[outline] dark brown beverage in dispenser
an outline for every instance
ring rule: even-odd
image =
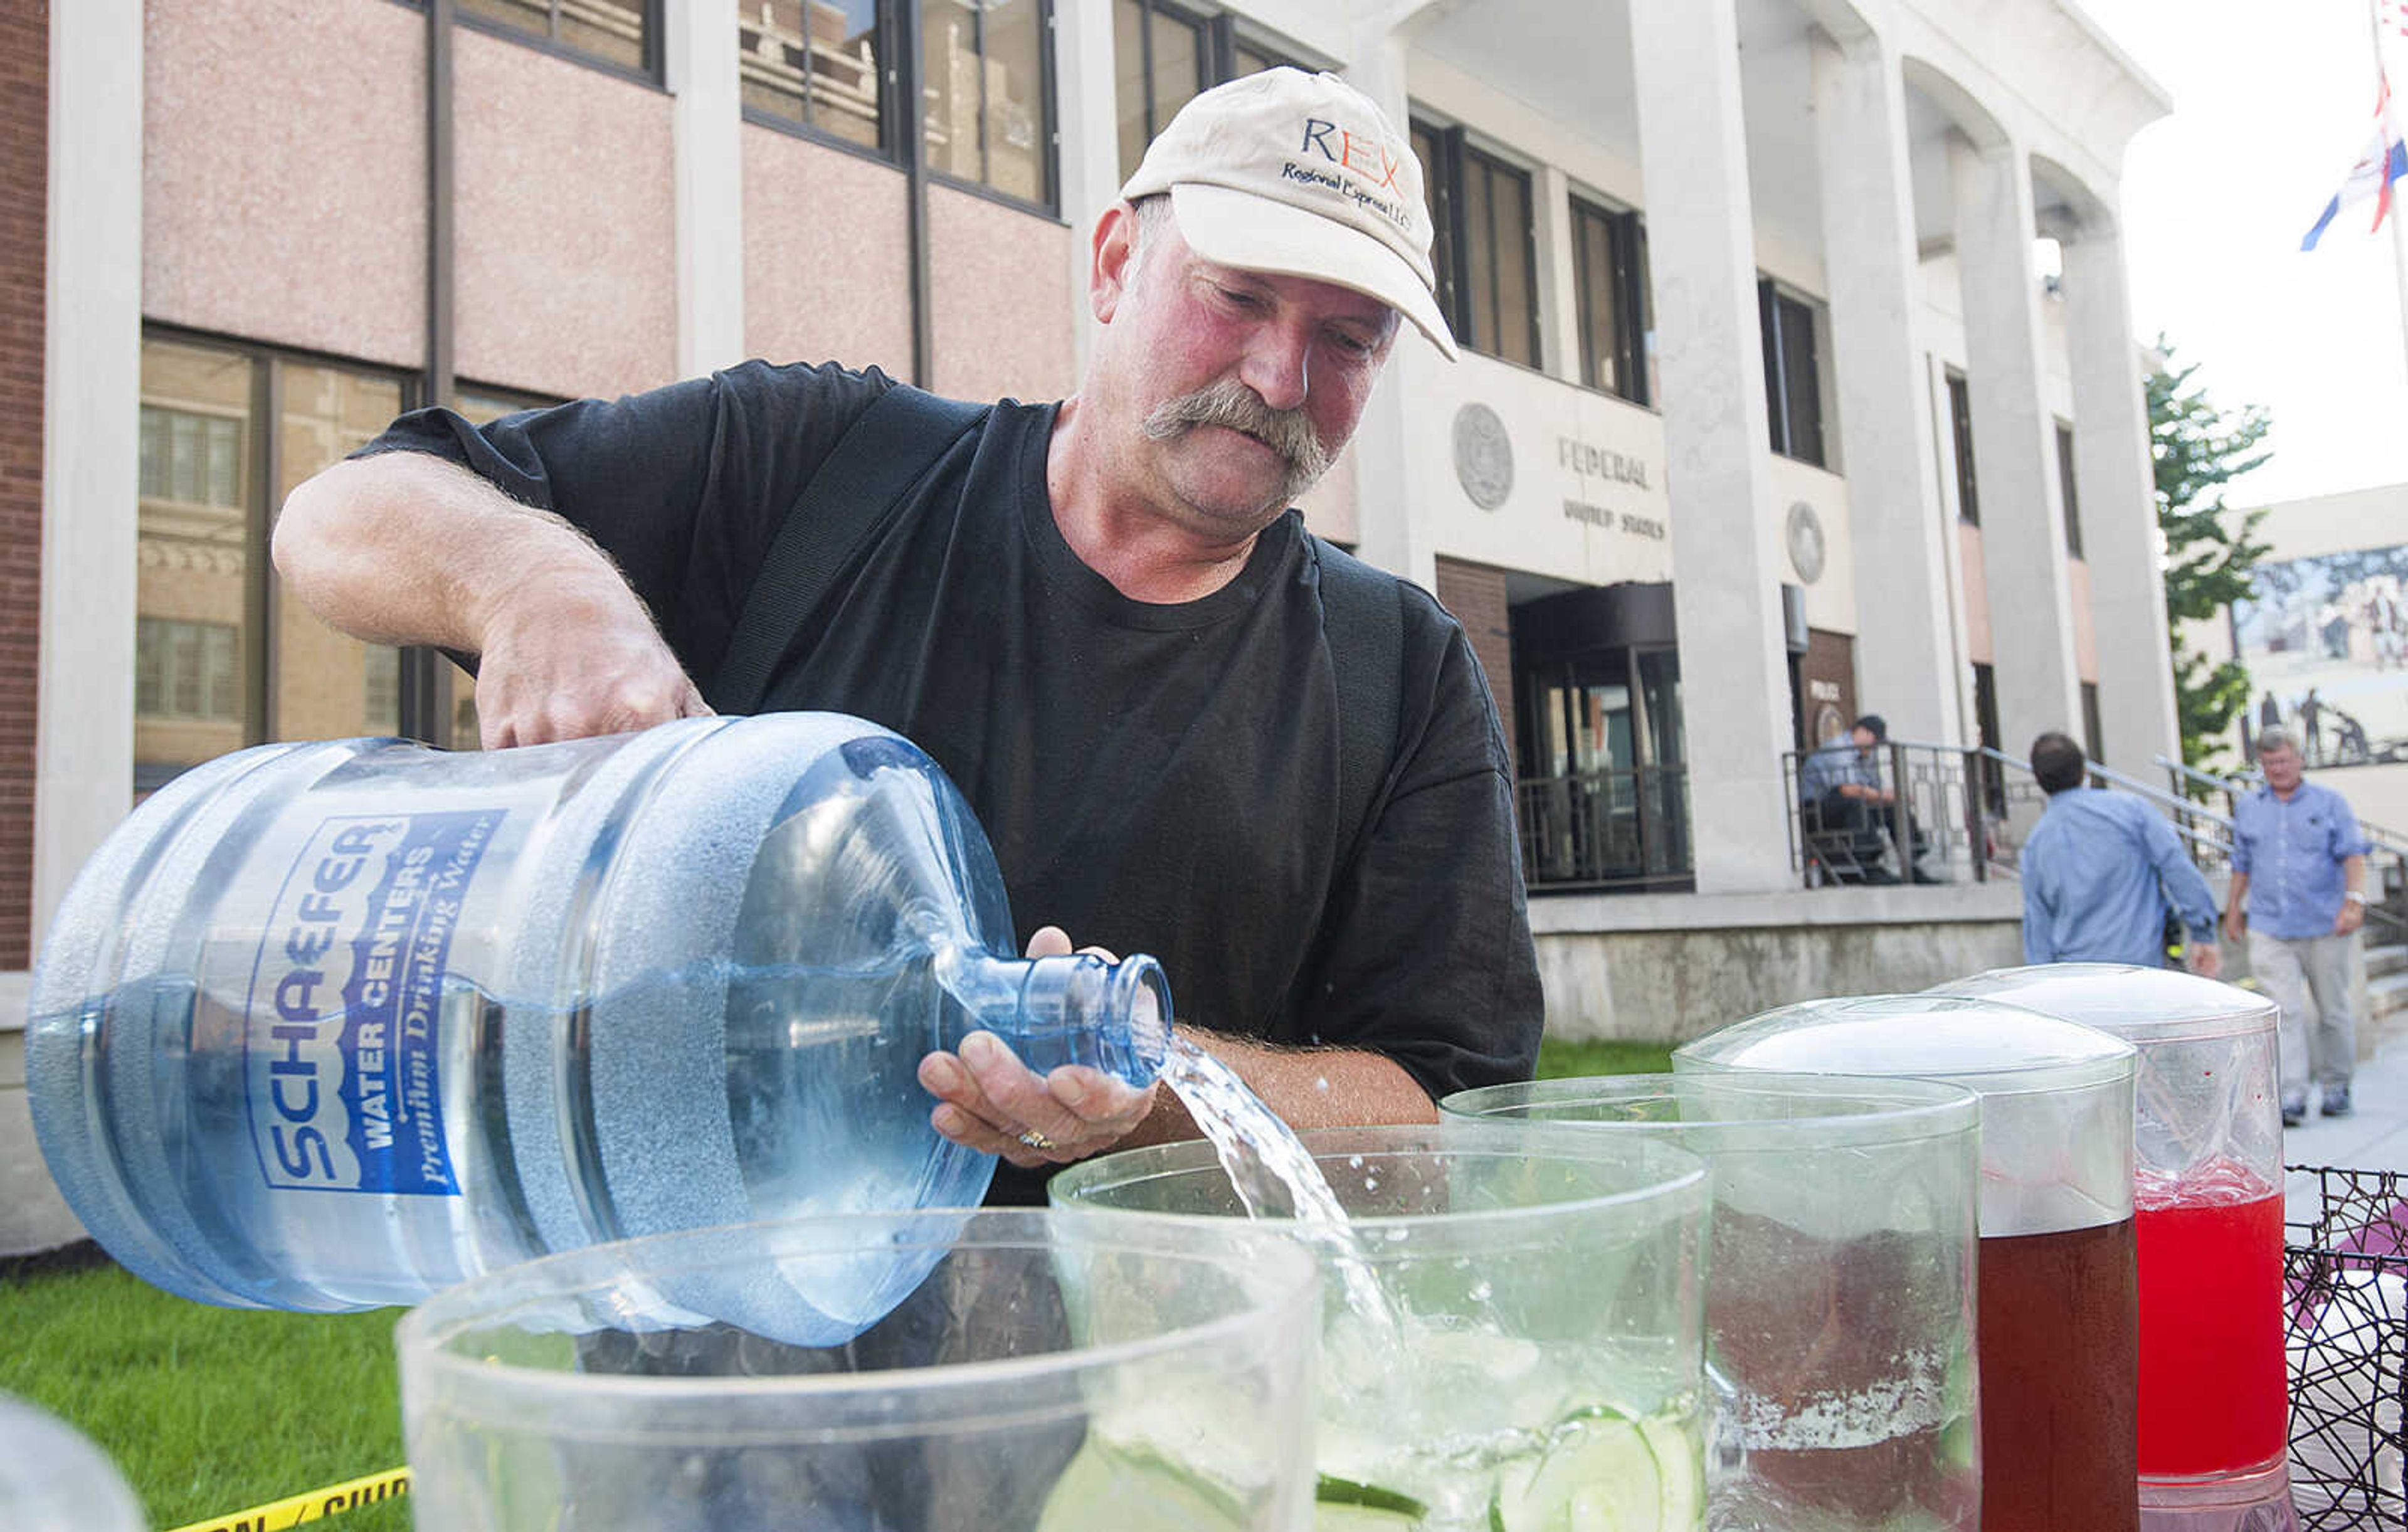
[[[1985,1532],[2137,1532],[2139,1525],[2137,1386],[2139,1365],[2135,1224],[2129,1221],[2042,1234],[1981,1238],[1978,1249],[1978,1345],[1983,1479],[1981,1525]]]

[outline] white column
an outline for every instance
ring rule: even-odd
[[[1582,360],[1576,286],[1577,267],[1570,204],[1570,179],[1561,168],[1543,165],[1532,175],[1534,235],[1540,280],[1537,293],[1541,339],[1540,370],[1554,378],[1579,383]]]
[[[1947,581],[1954,519],[1937,501],[1930,404],[1916,320],[1921,299],[1903,89],[1897,56],[1870,33],[1842,45],[1817,31],[1812,48],[1831,337],[1842,451],[1848,485],[1858,627],[1855,656],[1860,705],[1885,716],[1899,737],[1959,744],[1958,653]]]
[[[673,98],[674,181],[679,322],[678,365],[681,377],[695,377],[743,360],[750,352],[746,342],[738,16],[738,0],[669,0],[665,15],[666,75]]]
[[[2099,666],[2100,709],[2107,765],[2144,780],[2157,780],[2155,757],[2181,758],[2157,532],[2149,424],[2130,320],[2124,248],[2118,233],[2097,220],[2062,241],[2068,341],[2072,381],[2076,497],[2087,566]]]
[[[1396,353],[1368,399],[1354,439],[1356,466],[1358,552],[1365,560],[1433,592],[1436,588],[1435,546],[1406,470],[1412,375],[1419,368],[1450,365],[1408,325],[1397,341]],[[1419,0],[1409,0],[1366,20],[1356,30],[1354,51],[1343,73],[1350,83],[1371,98],[1400,131],[1409,131],[1410,109],[1406,85],[1407,42],[1417,17],[1427,13]]]
[[[1998,636],[1993,661],[2004,751],[2021,756],[2040,732],[2057,729],[2079,737],[2081,719],[2052,414],[2044,403],[2039,279],[2034,257],[2035,217],[2026,155],[2012,142],[1982,150],[1959,136],[1951,140],[1956,243],[1961,275],[1976,480],[1990,609]]]
[[[1632,38],[1662,387],[1680,651],[1697,885],[1701,894],[1771,890],[1791,882],[1781,754],[1792,745],[1780,597],[1781,560],[1774,522],[1734,0],[1633,0]]]
[[[1054,32],[1061,212],[1074,234],[1070,243],[1076,352],[1082,372],[1096,326],[1087,307],[1093,231],[1103,211],[1116,202],[1123,179],[1119,165],[1113,0],[1056,0]]]
[[[140,390],[144,7],[141,0],[80,0],[50,8],[43,508],[33,893],[34,935],[39,940],[76,871],[131,806]]]

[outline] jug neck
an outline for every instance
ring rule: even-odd
[[[969,1030],[986,1029],[1009,1043],[1024,1064],[1041,1074],[1067,1063],[1093,1067],[1140,1089],[1154,1082],[1164,1063],[1173,1014],[1168,984],[1157,961],[1138,953],[1114,964],[1086,953],[1027,959],[1004,958],[976,948],[959,947],[938,952],[938,979],[960,1008],[947,1008],[939,1047],[955,1051]]]

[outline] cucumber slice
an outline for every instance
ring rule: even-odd
[[[1693,1532],[1694,1520],[1670,1521],[1659,1456],[1638,1424],[1613,1410],[1594,1408],[1576,1412],[1554,1433],[1548,1449],[1532,1459],[1504,1468],[1491,1510],[1491,1532]]]
[[[1419,1518],[1426,1513],[1426,1504],[1418,1498],[1401,1492],[1325,1473],[1318,1476],[1315,1499],[1320,1504],[1342,1504],[1400,1514],[1409,1519]]]
[[[1048,1496],[1037,1532],[1112,1532],[1132,1525],[1169,1532],[1243,1532],[1254,1525],[1253,1515],[1240,1497],[1224,1485],[1171,1462],[1147,1449],[1121,1447],[1091,1438],[1067,1467]]]
[[[1703,1456],[1698,1448],[1696,1423],[1647,1417],[1638,1424],[1642,1436],[1656,1460],[1661,1492],[1661,1525],[1668,1532],[1690,1532],[1704,1527],[1707,1498]]]
[[[1428,1509],[1421,1499],[1397,1491],[1325,1473],[1318,1478],[1313,1523],[1314,1532],[1399,1532],[1416,1526]]]

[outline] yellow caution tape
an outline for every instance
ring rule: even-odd
[[[370,1503],[402,1496],[409,1493],[409,1469],[401,1468],[340,1482],[258,1507],[177,1528],[172,1532],[276,1532]]]

